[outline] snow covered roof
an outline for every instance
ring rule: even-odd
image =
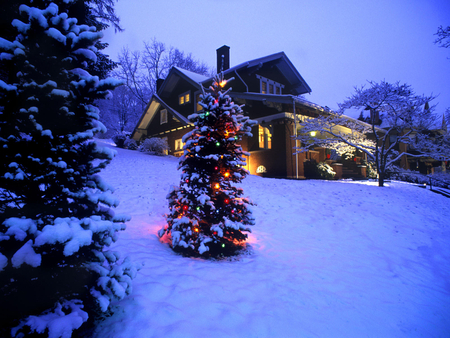
[[[139,140],[142,135],[140,131],[147,129],[149,125],[159,110],[160,106],[167,110],[170,114],[174,116],[184,125],[189,125],[190,123],[188,119],[175,110],[169,106],[156,94],[154,94],[149,102],[146,107],[143,113],[132,134],[132,138]]]
[[[361,107],[359,108],[353,108],[345,109],[343,113],[343,115],[347,116],[356,120],[361,116],[361,112],[363,117],[367,119],[370,118],[370,111]],[[441,118],[436,118],[436,120],[432,121],[429,126],[432,130],[446,130],[445,118],[444,116]],[[390,126],[388,119],[383,119],[383,115],[380,115],[381,123],[382,124],[376,127],[381,128],[389,128]]]
[[[183,69],[179,67],[172,67],[163,82],[157,93],[161,97],[165,97],[169,95],[174,89],[180,80],[181,79],[186,81],[196,88],[198,89],[202,88],[200,83],[208,79],[208,77],[203,75],[199,74]]]
[[[274,54],[248,61],[235,66],[228,69],[222,73],[227,74],[238,71],[245,68],[246,69],[253,67],[259,66],[269,62],[275,61],[279,60],[275,65],[279,70],[286,78],[291,86],[293,87],[292,94],[299,95],[312,92],[309,86],[289,59],[284,52],[280,52]],[[210,78],[203,82],[209,81],[213,78]]]
[[[210,78],[210,77],[189,71],[179,67],[173,67],[176,69],[192,81],[197,83],[198,84],[199,84],[205,81]]]

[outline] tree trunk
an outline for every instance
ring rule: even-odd
[[[385,177],[384,172],[382,174],[380,171],[378,179],[378,185],[379,187],[383,187],[384,185],[384,181]]]

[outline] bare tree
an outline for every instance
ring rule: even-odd
[[[205,63],[198,60],[194,59],[191,53],[187,54],[177,48],[172,47],[168,47],[163,43],[154,39],[149,42],[144,42],[144,48],[142,52],[138,51],[130,51],[127,47],[123,48],[119,56],[119,67],[116,72],[116,76],[124,80],[126,85],[141,104],[142,110],[148,102],[152,94],[156,92],[156,80],[165,78],[171,68],[175,66],[203,75],[210,75],[211,71]]]
[[[434,34],[437,35],[437,40],[436,38],[435,43],[444,48],[449,48],[450,46],[450,26],[444,27],[439,25],[437,33]]]
[[[358,150],[366,154],[369,160],[375,164],[379,177],[378,184],[383,187],[387,169],[404,155],[415,157],[429,156],[438,160],[445,160],[450,158],[450,149],[447,135],[439,135],[431,132],[436,119],[433,107],[428,106],[435,96],[419,96],[414,93],[409,85],[397,83],[391,84],[383,81],[379,83],[369,82],[370,88],[355,88],[356,93],[340,104],[338,112],[325,112],[319,116],[307,119],[300,123],[301,133],[298,138],[302,143],[298,151],[303,152],[318,146],[328,147],[336,150],[341,154]],[[351,118],[344,115],[345,110],[351,108],[364,109],[370,113],[365,123]],[[407,152],[400,152],[396,150],[400,144],[406,144],[408,148]],[[314,131],[316,136],[311,136]]]
[[[108,100],[102,100],[99,104],[101,112],[100,119],[106,126],[108,130],[108,135],[119,133],[128,132],[132,130],[136,124],[142,112],[140,104],[131,92],[128,87],[123,85],[114,90],[112,98]]]
[[[143,63],[141,53],[138,51],[130,51],[128,47],[124,47],[119,56],[119,68],[115,72],[115,76],[123,80],[129,91],[133,94],[143,110],[150,99],[152,92],[148,84],[148,80],[142,71],[143,67]]]

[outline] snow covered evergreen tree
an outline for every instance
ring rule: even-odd
[[[179,167],[182,171],[180,186],[174,186],[168,196],[170,212],[167,217],[168,224],[159,232],[160,237],[167,235],[171,241],[173,250],[187,256],[217,257],[232,255],[244,245],[250,227],[255,222],[249,207],[253,203],[248,199],[242,197],[243,189],[235,186],[243,180],[249,172],[243,167],[247,164],[244,155],[248,155],[237,142],[241,140],[244,135],[251,136],[251,126],[255,123],[243,115],[241,107],[233,103],[227,92],[222,90],[226,83],[222,76],[218,75],[207,93],[203,93],[201,104],[203,111],[189,116],[189,120],[194,124],[194,129],[183,136],[184,154],[180,160]]]
[[[111,160],[115,154],[110,149],[99,147],[92,139],[96,133],[105,131],[105,127],[98,121],[98,110],[93,104],[94,100],[106,97],[119,83],[111,78],[104,79],[91,75],[87,70],[97,62],[97,43],[103,35],[95,27],[77,23],[77,19],[70,17],[71,0],[52,1],[40,0],[21,5],[11,20],[17,34],[14,40],[0,37],[0,60],[3,71],[0,83],[0,147],[2,160],[0,164],[0,308],[0,336],[15,336],[32,332],[42,333],[54,337],[68,337],[85,322],[101,311],[107,311],[112,300],[122,298],[131,291],[131,280],[137,271],[127,258],[121,259],[118,253],[105,250],[117,239],[117,232],[125,229],[126,216],[114,215],[112,208],[119,203],[112,195],[112,189],[98,174]]]

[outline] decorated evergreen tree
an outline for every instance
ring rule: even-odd
[[[194,129],[183,136],[184,154],[180,160],[179,167],[182,171],[180,187],[173,187],[168,196],[170,212],[167,217],[168,224],[159,232],[160,237],[167,235],[174,250],[187,256],[219,257],[233,255],[244,245],[247,237],[246,232],[250,232],[249,226],[254,225],[254,219],[249,206],[253,203],[248,199],[242,197],[243,189],[235,186],[245,178],[248,172],[244,167],[246,163],[245,155],[249,156],[238,143],[244,135],[251,136],[251,127],[255,122],[244,116],[240,106],[233,103],[231,99],[223,89],[227,82],[222,75],[217,75],[209,91],[201,95],[203,111],[189,116],[189,120],[194,124]]]
[[[131,281],[137,269],[126,259],[121,259],[118,253],[105,250],[117,239],[117,232],[125,229],[126,216],[114,215],[112,208],[119,203],[112,195],[112,188],[97,174],[113,159],[114,153],[107,148],[99,147],[92,138],[96,133],[105,131],[105,127],[98,121],[98,110],[93,104],[96,99],[105,98],[119,83],[110,77],[104,80],[87,72],[97,61],[97,43],[102,35],[95,27],[77,24],[77,19],[70,17],[70,0],[52,1],[29,1],[33,6],[21,5],[11,20],[16,33],[15,39],[0,38],[0,59],[3,73],[0,84],[0,230],[0,336],[14,336],[36,332],[55,337],[68,337],[85,322],[97,314],[108,310],[111,300],[120,299],[131,291]]]

